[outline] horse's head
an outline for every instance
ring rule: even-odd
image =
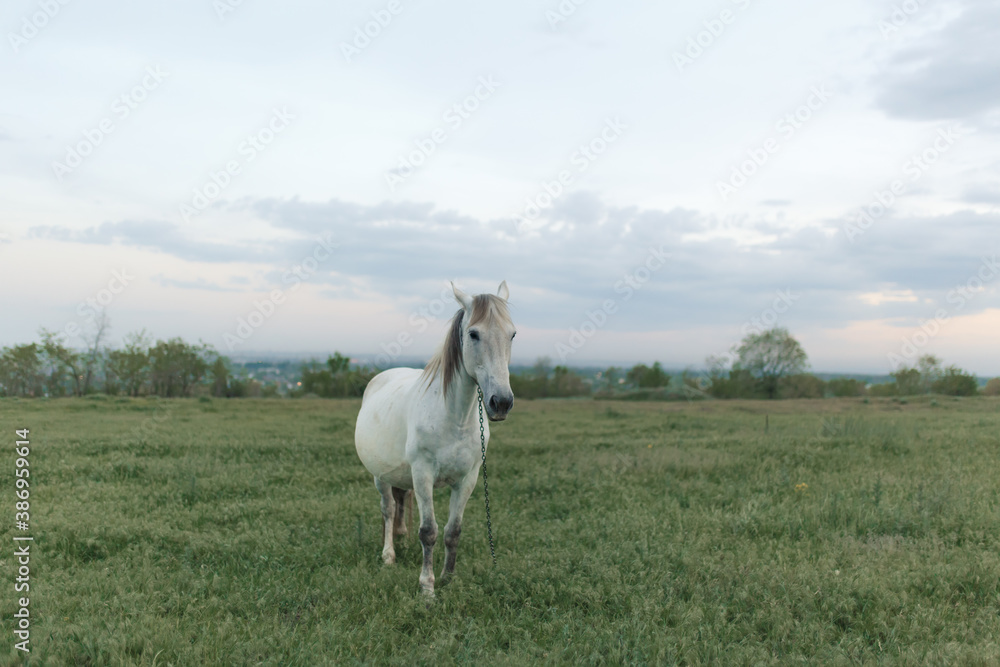
[[[491,421],[500,421],[505,419],[514,401],[509,379],[509,366],[512,341],[516,332],[510,317],[507,304],[508,289],[505,280],[500,285],[496,296],[488,294],[469,296],[453,285],[454,295],[464,310],[461,329],[462,364],[466,372],[475,379],[482,391],[487,415]]]

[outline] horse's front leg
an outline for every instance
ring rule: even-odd
[[[479,466],[477,465],[458,483],[452,486],[450,498],[450,506],[449,519],[444,531],[444,539],[446,550],[446,556],[442,574],[442,585],[446,584],[453,574],[456,562],[458,544],[461,533],[462,522],[465,508],[478,479]]]
[[[419,538],[423,548],[423,565],[419,579],[421,591],[428,596],[433,596],[435,580],[433,572],[433,550],[438,532],[438,527],[434,517],[433,494],[434,475],[429,469],[415,464],[412,468],[412,476],[414,491],[420,517]]]

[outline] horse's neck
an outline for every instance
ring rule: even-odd
[[[462,367],[455,375],[450,385],[447,398],[445,402],[449,420],[458,423],[462,424],[471,419],[478,400],[478,395],[476,382]]]

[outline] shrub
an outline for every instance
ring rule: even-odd
[[[638,364],[628,371],[626,376],[626,380],[637,388],[653,388],[664,387],[668,385],[670,380],[670,375],[664,372],[659,361],[654,363],[652,367],[648,367],[643,364]]]
[[[851,378],[835,378],[827,382],[827,387],[831,394],[836,397],[852,397],[863,396],[865,393],[865,383],[859,380]]]
[[[544,397],[548,395],[548,379],[545,377],[538,377],[526,372],[525,373],[510,374],[510,384],[512,392],[516,398],[530,399]]]
[[[553,370],[553,376],[550,381],[550,395],[558,397],[569,397],[586,395],[590,393],[590,388],[579,374],[570,370],[565,366],[556,366]]]
[[[932,385],[932,391],[940,394],[954,396],[972,396],[977,394],[978,390],[978,382],[975,376],[969,374],[955,366],[949,366]]]
[[[784,377],[779,382],[779,396],[782,398],[822,398],[825,391],[825,382],[812,374],[803,373]]]
[[[722,399],[743,398],[756,398],[760,396],[758,389],[758,382],[748,370],[734,369],[725,374],[714,374],[710,379],[711,384],[708,388],[708,393],[714,397]]]
[[[915,395],[923,392],[920,371],[915,368],[903,368],[891,374],[895,380],[896,390],[896,395],[901,396]]]
[[[565,366],[556,366],[551,371],[551,378],[548,367],[540,362],[533,370],[511,375],[510,380],[511,389],[516,398],[571,397],[589,395],[592,389],[579,374]]]
[[[350,368],[350,358],[336,352],[326,361],[326,368],[313,361],[303,365],[301,372],[301,386],[295,394],[307,397],[310,393],[320,397],[361,397],[367,384],[377,371],[367,367]],[[256,397],[261,395],[261,383],[253,382],[247,386],[244,394]]]
[[[895,383],[882,383],[880,384],[871,385],[867,390],[869,395],[873,397],[892,397],[897,395],[897,387]]]

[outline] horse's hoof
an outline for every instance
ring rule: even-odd
[[[395,553],[390,553],[388,554],[383,554],[383,561],[385,565],[393,565],[395,562]]]

